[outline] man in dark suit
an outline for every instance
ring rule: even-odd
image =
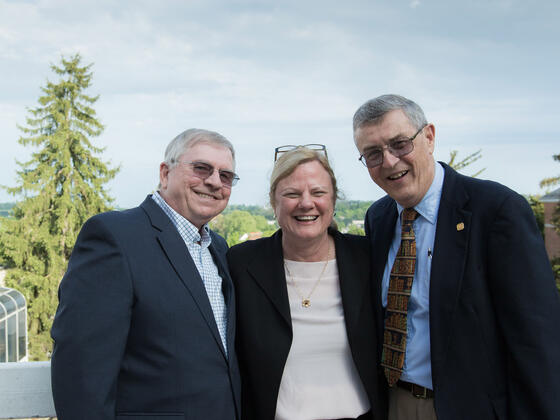
[[[353,124],[355,143],[373,181],[388,194],[371,206],[366,215],[366,233],[370,240],[376,280],[382,285],[376,297],[385,309],[385,319],[379,320],[380,330],[384,328],[382,365],[390,386],[389,419],[485,420],[490,419],[558,419],[560,397],[560,302],[542,240],[531,209],[523,197],[500,184],[466,177],[434,159],[435,127],[427,122],[423,112],[416,103],[397,95],[385,95],[366,102],[355,112]]]
[[[53,325],[52,388],[57,415],[60,420],[147,419],[184,419],[239,420],[240,382],[234,344],[235,314],[233,288],[225,257],[227,246],[223,238],[209,230],[207,223],[226,207],[233,186],[238,179],[234,172],[234,151],[230,142],[218,133],[192,128],[177,136],[166,149],[165,160],[160,166],[160,190],[149,197],[138,207],[125,211],[100,214],[87,221],[80,232],[59,290],[59,305]]]

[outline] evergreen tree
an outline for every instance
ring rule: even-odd
[[[77,54],[67,59],[61,57],[61,66],[51,65],[51,69],[59,77],[57,83],[47,81],[38,100],[38,108],[28,109],[27,126],[18,126],[24,135],[17,140],[24,146],[33,146],[35,150],[27,162],[18,162],[16,187],[2,187],[13,195],[21,198],[12,209],[13,218],[3,220],[0,226],[0,261],[10,269],[5,279],[6,286],[17,289],[25,295],[28,307],[29,354],[31,360],[46,360],[52,348],[50,330],[57,303],[57,287],[65,270],[78,233],[85,220],[91,216],[109,209],[112,201],[103,185],[115,176],[119,168],[109,168],[98,156],[104,150],[93,145],[89,139],[101,135],[104,127],[96,118],[96,113],[92,106],[99,97],[88,96],[84,91],[90,86],[92,78],[91,65],[80,66],[81,56]]]

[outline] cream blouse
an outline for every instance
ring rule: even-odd
[[[287,282],[293,332],[293,340],[283,373],[280,385],[275,420],[308,420],[342,418],[355,418],[368,411],[371,406],[352,358],[349,346],[344,318],[336,260],[328,260],[326,267],[324,261],[314,262],[302,262],[285,260]],[[310,306],[305,308],[302,304],[303,298],[307,298],[311,291]],[[318,285],[317,281],[325,266],[324,272]]]

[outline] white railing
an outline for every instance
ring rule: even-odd
[[[50,373],[50,362],[14,362],[12,363],[0,363],[0,419],[19,419],[37,417],[56,417],[52,396]]]

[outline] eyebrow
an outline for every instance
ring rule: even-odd
[[[374,146],[369,146],[364,149],[364,153],[365,152],[372,150],[376,150],[381,149],[383,145],[385,145],[390,144],[396,141],[402,140],[403,139],[407,139],[407,137],[403,134],[397,134],[397,135],[389,139],[382,145]]]
[[[195,160],[190,162],[190,163],[195,164],[201,164],[199,163],[205,164],[212,167],[217,170],[220,171],[230,172],[234,173],[234,170],[232,169],[228,169],[216,168],[216,166],[209,162],[204,160]]]

